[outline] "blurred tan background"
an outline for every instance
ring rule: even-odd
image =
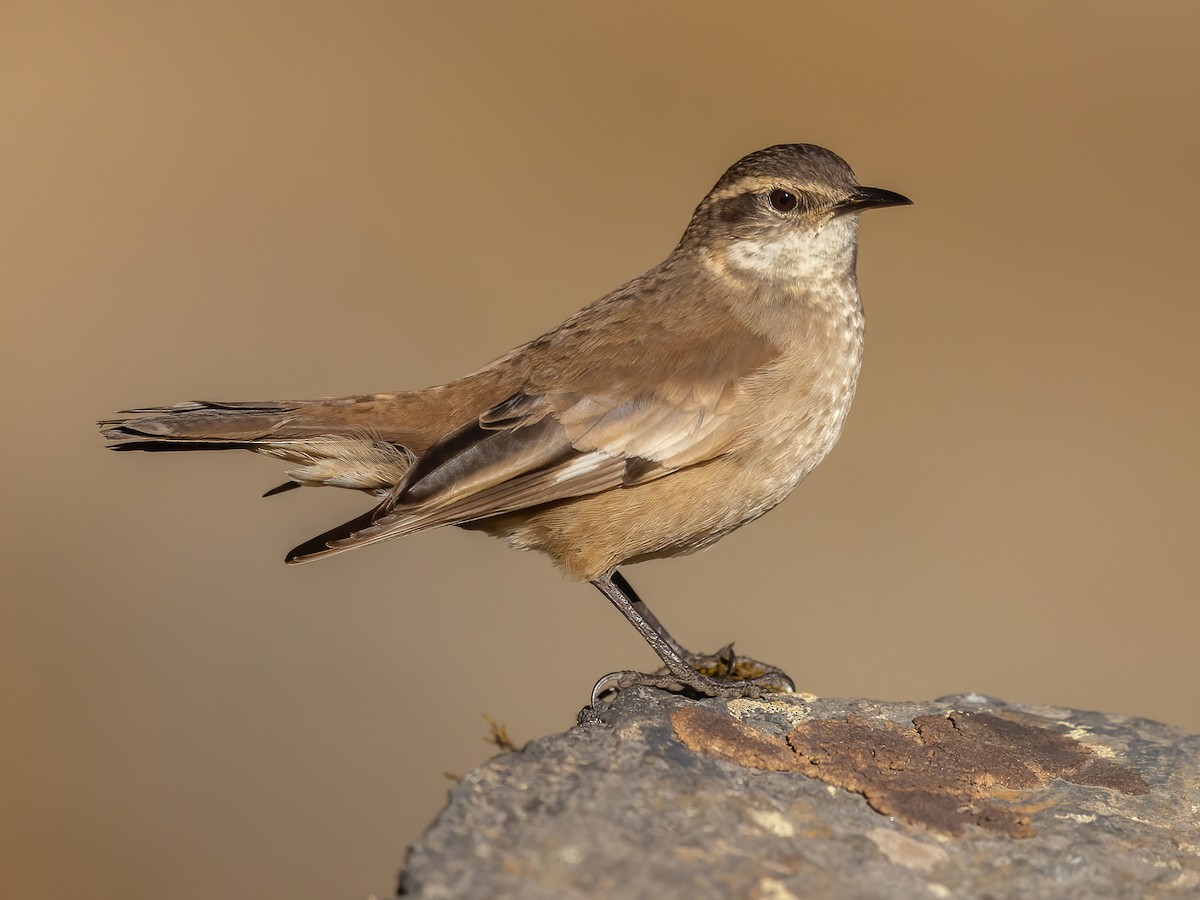
[[[630,569],[631,580],[685,645],[712,649],[726,642],[783,666],[815,694],[921,699],[970,689],[1012,700],[1126,712],[1200,729],[1196,544],[1200,531],[1196,246],[1200,218],[1200,66],[1197,4],[857,4],[536,6],[376,3],[21,4],[0,7],[0,285],[5,416],[0,668],[4,895],[28,898],[353,898],[390,893],[406,847],[441,807],[450,781],[488,756],[482,712],[499,718],[519,742],[570,726],[595,678],[617,667],[654,667],[652,653],[594,590],[562,581],[546,561],[463,531],[430,533],[294,570],[281,564],[287,548],[366,508],[360,495],[310,490],[261,501],[282,467],[248,454],[108,454],[91,422],[118,408],[184,400],[290,398],[421,386],[466,373],[663,258],[718,175],[742,154],[776,142],[816,141],[847,157],[863,181],[909,194],[917,205],[865,216],[859,269],[870,331],[858,399],[840,447],[787,504],[708,553]]]

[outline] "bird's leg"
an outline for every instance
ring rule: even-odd
[[[614,570],[611,575],[612,584],[625,596],[642,617],[680,657],[690,660],[694,655],[676,642],[636,592],[630,583],[618,570]],[[601,586],[600,590],[608,596],[607,592]]]
[[[789,677],[778,668],[751,658],[734,654],[732,642],[711,654],[693,653],[677,643],[640,597],[626,578],[615,569],[611,576],[613,584],[626,596],[641,615],[676,653],[686,660],[691,667],[701,673],[718,679],[735,680],[748,680],[772,673],[788,680],[789,690],[795,690]]]
[[[674,640],[620,573],[614,572],[591,581],[639,632],[664,663],[665,669],[653,674],[625,671],[611,673],[600,680],[593,689],[593,704],[606,692],[641,684],[677,691],[690,691],[703,696],[758,697],[765,693],[794,691],[793,681],[778,668],[733,654],[731,645],[710,656],[691,653]]]

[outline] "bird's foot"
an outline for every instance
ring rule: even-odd
[[[773,693],[792,693],[796,689],[793,680],[780,669],[751,658],[735,655],[731,643],[714,654],[687,654],[688,670],[674,671],[664,668],[650,674],[629,670],[609,673],[598,681],[592,691],[592,705],[596,706],[607,695],[637,685],[649,686],[694,697],[757,698]]]
[[[731,642],[713,654],[687,653],[686,658],[691,667],[701,674],[720,682],[740,682],[745,681],[765,684],[771,681],[779,686],[773,691],[766,692],[785,693],[794,692],[795,686],[793,680],[779,668],[747,656],[742,656],[735,653]]]

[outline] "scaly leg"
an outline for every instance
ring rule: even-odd
[[[614,572],[591,581],[639,632],[664,663],[665,669],[653,674],[630,671],[613,672],[601,679],[593,689],[593,704],[606,692],[641,684],[676,691],[690,691],[703,696],[758,697],[765,693],[791,692],[795,689],[792,680],[779,669],[748,658],[735,656],[730,645],[713,655],[692,654],[674,640],[621,574]]]

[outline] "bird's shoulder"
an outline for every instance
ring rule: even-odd
[[[776,360],[783,350],[770,336],[754,329],[737,310],[737,297],[730,295],[729,288],[697,272],[672,266],[669,260],[584,308],[551,331],[511,352],[506,362],[519,372],[526,394],[583,393],[633,396],[650,392],[668,399],[681,394],[705,394],[724,389]]]

